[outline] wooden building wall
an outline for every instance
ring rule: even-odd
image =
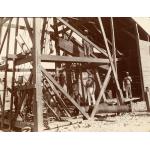
[[[144,88],[147,87],[149,87],[150,89],[150,42],[142,40],[139,40],[139,44],[141,59],[142,71],[144,83]]]

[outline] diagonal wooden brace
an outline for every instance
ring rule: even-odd
[[[67,107],[65,103],[59,94],[56,88],[55,87],[54,85],[52,88],[51,84],[52,86],[52,82],[48,80],[46,80],[51,87],[53,91],[56,95],[58,98],[60,103],[65,109],[65,111],[70,118],[71,116],[71,115],[68,108]],[[47,78],[46,77],[46,79],[47,79]]]
[[[103,25],[102,21],[100,17],[98,17],[99,25],[100,23],[100,28],[101,28],[104,40],[106,47],[106,51],[107,49],[108,56],[112,70],[114,77],[117,88],[117,92],[120,104],[123,104],[124,99],[123,101],[123,95],[121,90],[120,87],[117,76],[113,61],[113,59],[112,59],[109,47],[107,40],[105,31]]]
[[[86,116],[86,119],[89,119],[89,115],[82,109],[72,97],[61,87],[49,73],[41,66],[41,70],[49,80],[51,80],[52,83],[65,95],[68,99],[68,101],[69,99],[71,103],[82,113],[85,118]]]
[[[100,92],[97,100],[95,105],[91,114],[91,118],[93,118],[95,115],[99,104],[101,100],[106,88],[108,84],[110,79],[110,75],[112,70],[111,67],[110,67],[108,71],[104,81]]]
[[[86,41],[94,47],[105,56],[107,56],[107,53],[102,49],[95,44],[91,41],[85,36],[82,34],[72,26],[63,19],[61,18],[57,18],[57,19],[69,28],[74,32],[77,34]]]
[[[25,23],[30,37],[33,44],[33,33],[27,18],[24,18]]]

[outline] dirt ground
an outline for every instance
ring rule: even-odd
[[[144,101],[140,102],[134,103],[133,108],[133,112],[129,113],[122,113],[118,115],[113,113],[114,114],[99,114],[93,119],[95,120],[84,120],[81,118],[73,119],[68,121],[62,122],[64,121],[60,122],[57,123],[57,127],[53,128],[56,124],[53,126],[50,122],[49,126],[50,128],[45,130],[45,132],[88,132],[133,132],[149,132],[150,130],[150,112],[147,112],[146,107],[146,105]]]
[[[150,112],[146,112],[146,107],[145,102],[137,102],[139,103],[134,103],[134,112],[130,113],[126,113],[118,115],[114,114],[101,114],[96,118],[93,120],[82,120],[78,122],[68,126],[60,127],[56,130],[52,130],[55,131],[62,132],[73,131],[77,131],[96,132],[94,131],[101,132],[113,132],[117,131],[121,132],[128,131],[133,132],[131,131],[137,132],[135,131],[140,132],[144,131],[149,132],[150,130]]]

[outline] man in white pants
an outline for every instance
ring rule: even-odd
[[[132,96],[132,92],[131,87],[132,79],[130,75],[129,77],[129,72],[126,72],[126,75],[123,80],[123,90],[125,91],[126,97],[126,98],[130,98],[131,100]]]
[[[90,107],[92,104],[92,102],[94,106],[96,102],[95,99],[95,84],[94,79],[91,73],[90,75],[89,73],[88,78],[86,82],[86,85],[87,97],[89,105]]]

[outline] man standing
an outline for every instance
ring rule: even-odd
[[[90,56],[93,52],[93,46],[85,40],[83,38],[82,42],[84,51],[84,56],[89,57],[90,57]],[[84,35],[88,38],[88,31],[86,28],[84,31]]]
[[[92,74],[88,74],[88,79],[87,79],[85,87],[86,87],[87,97],[89,105],[90,107],[92,104],[92,102],[94,106],[96,102],[95,99],[95,84],[94,79]]]
[[[125,91],[126,97],[127,98],[132,98],[132,94],[131,87],[132,79],[130,75],[129,77],[129,72],[126,72],[126,75],[123,80],[123,91]]]

